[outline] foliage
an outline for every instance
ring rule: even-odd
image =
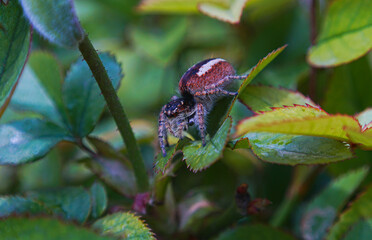
[[[284,0],[159,0],[93,1],[0,0],[0,236],[5,239],[258,239],[368,239],[371,234],[371,174],[372,147],[371,52],[372,4],[369,0],[306,1]],[[162,106],[177,92],[178,80],[191,65],[211,57],[221,57],[230,62],[245,79],[232,82],[226,89],[237,92],[236,96],[218,98],[207,117],[207,142],[203,147],[196,127],[191,127],[181,140],[170,135],[165,157],[159,152],[157,130],[158,114]]]

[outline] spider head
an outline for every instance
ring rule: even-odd
[[[179,117],[179,115],[187,116],[192,110],[194,106],[194,102],[192,99],[186,98],[180,97],[182,98],[172,98],[172,100],[165,106],[164,111],[165,115],[169,118],[174,118]]]

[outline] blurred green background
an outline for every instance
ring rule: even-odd
[[[232,63],[239,75],[247,71],[269,52],[288,43],[286,50],[257,77],[252,84],[260,84],[297,90],[308,96],[310,67],[305,58],[310,45],[309,0],[250,0],[243,13],[240,24],[233,25],[198,13],[170,14],[142,14],[137,9],[139,0],[75,0],[76,11],[83,27],[99,52],[108,51],[113,53],[122,64],[125,76],[118,91],[118,95],[133,125],[135,133],[141,144],[141,148],[150,174],[155,154],[158,150],[157,141],[157,117],[162,106],[177,92],[179,79],[188,68],[197,62],[210,57],[221,57]],[[224,209],[229,203],[237,185],[243,182],[248,182],[253,195],[267,198],[274,202],[270,211],[274,211],[281,201],[291,178],[292,167],[263,163],[247,150],[235,151],[226,150],[223,159],[206,171],[196,174],[190,172],[184,166],[173,180],[174,192],[178,202],[188,195],[197,195],[199,191],[217,200],[217,209]],[[0,193],[7,193],[85,183],[88,187],[95,179],[93,174],[81,164],[73,160],[83,158],[83,154],[70,144],[60,144],[58,149],[53,150],[43,160],[19,167],[0,167]],[[316,94],[313,100],[330,113],[354,114],[371,106],[370,97],[362,94],[365,89],[365,82],[371,79],[371,53],[353,63],[330,69],[318,69]],[[329,165],[316,181],[314,191],[328,182],[331,175],[335,176],[361,165],[368,164],[372,158],[371,153],[359,150],[354,160]],[[33,50],[39,49],[53,52],[64,66],[65,72],[80,55],[77,51],[56,47],[34,33]],[[29,115],[29,113],[13,111],[18,103],[29,96],[20,93],[22,84],[29,84],[33,74],[27,67],[11,104],[0,121],[3,123]],[[115,125],[106,111],[94,133],[110,142],[118,149],[123,147]],[[109,190],[110,206],[130,204],[131,201]],[[232,115],[235,121],[252,114],[240,104],[236,104]],[[319,1],[318,24],[322,19],[328,1]],[[157,232],[156,223],[149,219],[149,223]],[[353,79],[359,79],[359,84]]]

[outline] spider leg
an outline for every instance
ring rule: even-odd
[[[187,129],[187,123],[185,120],[184,122],[180,122],[177,127],[177,134],[176,136],[181,139],[183,139],[183,130],[186,129]]]
[[[159,116],[159,122],[158,135],[159,143],[162,153],[162,154],[165,158],[166,154],[165,146],[169,146],[167,138],[167,126],[166,128],[167,122],[169,126],[169,124],[166,119],[166,117],[163,110],[165,108],[163,108]]]
[[[200,134],[202,141],[203,148],[206,144],[205,139],[205,112],[204,107],[201,103],[197,103],[197,118]]]
[[[226,90],[218,88],[213,88],[215,89],[211,89],[197,92],[194,93],[194,96],[200,96],[213,95],[217,94],[218,95],[228,95],[235,96],[239,93],[235,92],[230,92]]]
[[[239,80],[244,79],[249,75],[244,75],[238,76],[240,75],[234,76],[236,75],[230,75],[232,76],[227,76],[221,79],[215,83],[210,85],[205,88],[208,89],[212,89],[220,87],[222,85],[226,84],[232,80]]]

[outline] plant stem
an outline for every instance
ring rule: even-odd
[[[317,7],[317,0],[311,0],[310,5],[310,36],[311,46],[315,45],[315,41],[317,36],[317,24],[316,19],[317,13],[316,15]],[[310,71],[309,82],[309,95],[311,99],[316,100],[316,96],[317,78],[317,70],[315,67],[311,67]]]
[[[303,166],[297,166],[294,170],[294,174],[292,179],[291,184],[287,191],[286,195],[270,222],[271,226],[278,227],[283,224],[286,220],[289,214],[291,213],[292,209],[296,204],[307,192],[309,188],[313,181],[319,173],[323,168],[323,166],[315,166],[311,167]]]
[[[158,205],[162,205],[164,202],[165,195],[167,188],[168,185],[171,179],[177,170],[181,167],[182,163],[183,156],[182,153],[178,153],[173,157],[172,161],[174,162],[164,175],[160,173],[157,174],[155,178],[154,185],[153,198],[154,202]]]
[[[131,127],[129,121],[121,104],[110,79],[97,53],[87,35],[79,44],[79,49],[90,68],[97,83],[106,101],[109,110],[114,119],[120,133],[124,141],[128,151],[128,155],[133,167],[139,192],[146,192],[149,188],[149,181],[144,162],[142,157]]]

